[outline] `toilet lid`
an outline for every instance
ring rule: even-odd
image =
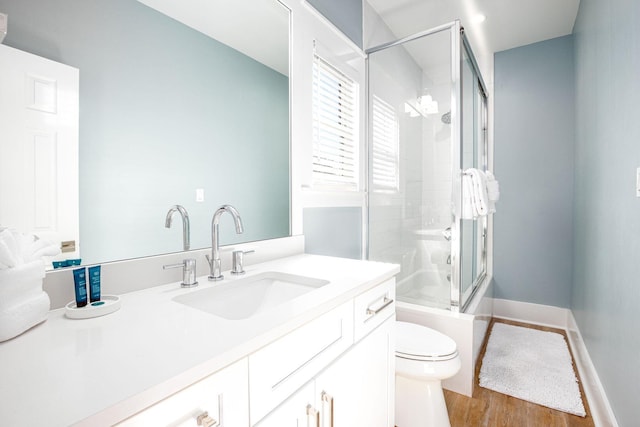
[[[423,326],[405,322],[396,321],[396,355],[418,360],[423,359],[447,359],[456,354],[457,350],[455,341],[449,337],[437,331]]]

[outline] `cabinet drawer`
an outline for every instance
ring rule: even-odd
[[[349,301],[301,327],[253,354],[249,356],[249,378],[250,416],[252,426],[287,398],[353,344],[353,301]]]
[[[242,360],[174,394],[118,424],[119,427],[123,426],[130,427],[136,426],[144,427],[148,426],[197,427],[198,423],[198,418],[206,412],[210,418],[218,422],[213,426],[248,426],[248,421],[247,358]]]
[[[358,341],[378,326],[395,313],[395,278],[392,278],[356,297],[354,301],[354,341]]]

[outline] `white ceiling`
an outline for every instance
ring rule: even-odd
[[[289,69],[288,63],[289,57],[289,11],[275,0],[242,0],[238,1],[218,0],[138,0],[142,3],[249,56],[284,75],[288,75]]]
[[[569,34],[572,32],[580,0],[367,0],[398,38],[410,35],[460,18],[475,51],[479,50],[488,54]],[[475,23],[473,18],[480,13],[486,16],[484,23]]]

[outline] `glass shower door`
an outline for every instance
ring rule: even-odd
[[[486,273],[486,218],[461,220],[461,177],[464,170],[471,167],[486,170],[487,142],[486,136],[487,106],[484,85],[458,21],[368,50],[368,94],[369,104],[368,137],[367,259],[401,264],[401,271],[397,278],[397,297],[399,301],[455,311],[463,310]]]
[[[397,296],[399,300],[416,304],[446,309],[450,309],[452,270],[451,246],[447,229],[452,226],[452,127],[451,122],[452,84],[452,44],[456,36],[453,25],[444,27],[368,54],[369,115],[368,234],[368,259],[401,264],[401,271],[397,278]]]
[[[486,96],[465,40],[462,37],[461,62],[461,109],[462,119],[461,142],[461,162],[462,172],[469,168],[476,168],[486,172],[487,166],[487,133],[486,124],[487,105]],[[460,307],[463,309],[486,274],[486,239],[487,217],[483,216],[476,219],[460,219],[460,226]]]

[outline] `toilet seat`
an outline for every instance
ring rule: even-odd
[[[456,358],[458,354],[455,341],[449,337],[437,331],[423,326],[401,321],[396,321],[396,357],[412,360],[429,362],[444,361]]]

